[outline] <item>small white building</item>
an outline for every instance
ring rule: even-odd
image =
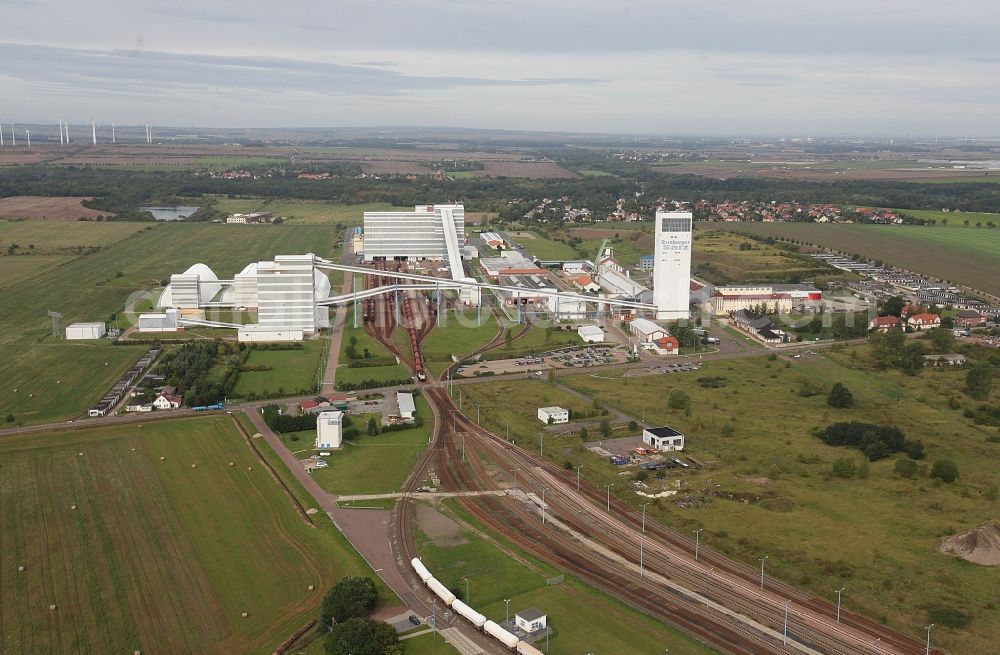
[[[165,393],[161,393],[153,400],[152,407],[158,410],[164,410],[179,409],[183,399],[179,396],[173,396]]]
[[[528,633],[534,633],[543,630],[547,627],[547,616],[536,608],[528,608],[515,614],[515,623],[518,628]]]
[[[415,401],[414,403],[413,393],[397,392],[397,402],[399,409],[400,418],[404,420],[413,420],[415,417]]]
[[[603,343],[605,339],[605,335],[603,331],[599,326],[593,325],[584,325],[577,328],[578,334],[583,341],[587,343]]]
[[[304,333],[302,329],[274,327],[255,324],[249,324],[238,328],[238,342],[291,342],[302,341],[304,338]]]
[[[664,426],[656,428],[644,428],[642,437],[644,443],[659,451],[679,451],[684,449],[684,435],[680,433],[672,428]]]
[[[577,319],[586,317],[587,309],[587,301],[579,299],[572,299],[549,296],[546,300],[549,310],[557,320],[562,319]]]
[[[650,320],[642,318],[635,318],[629,324],[629,330],[638,337],[640,343],[654,343],[660,339],[668,336],[668,330]]]
[[[545,424],[552,424],[567,423],[569,420],[569,410],[556,406],[538,408],[537,413],[538,420]]]
[[[318,414],[317,419],[317,434],[314,447],[317,449],[333,449],[340,448],[342,443],[342,424],[344,413],[340,411],[326,411]]]
[[[137,330],[141,332],[176,332],[180,329],[179,322],[179,313],[177,309],[168,309],[163,313],[150,313],[140,314],[138,318]]]
[[[93,340],[102,338],[106,333],[106,325],[102,322],[80,322],[68,325],[65,329],[65,338],[68,340]]]

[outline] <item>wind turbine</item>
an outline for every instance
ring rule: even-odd
[[[68,122],[64,122],[65,136],[65,141],[67,145],[70,144],[70,139],[69,126]]]
[[[30,130],[26,130],[25,133],[27,141],[27,148],[29,151],[31,147],[30,136]]]
[[[116,145],[116,135],[115,130],[116,126],[114,121],[111,125],[112,133],[112,143]]]
[[[59,123],[59,129],[60,145],[64,145],[63,121],[60,118]]]
[[[16,136],[14,130],[14,122],[11,122],[11,133],[12,147],[16,147]]]
[[[4,140],[3,135],[2,122],[0,122],[0,148],[4,147]]]
[[[92,120],[92,145],[97,145],[96,130],[96,122]]]

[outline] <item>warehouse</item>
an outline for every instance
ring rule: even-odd
[[[137,329],[140,332],[176,332],[184,329],[179,324],[179,313],[177,309],[168,309],[163,313],[148,313],[140,314],[138,318]]]
[[[247,343],[262,342],[291,342],[302,341],[305,335],[301,329],[293,328],[278,328],[254,324],[248,324],[238,328],[238,341]]]
[[[659,451],[679,451],[684,449],[684,435],[670,427],[665,426],[656,428],[644,428],[642,436],[644,443]]]
[[[577,328],[578,334],[585,343],[603,343],[605,338],[604,332],[599,326],[593,325],[584,325]]]
[[[484,232],[479,235],[480,240],[489,247],[494,249],[498,249],[504,246],[504,240],[497,232]]]
[[[647,319],[641,318],[635,318],[629,324],[629,331],[639,338],[640,343],[653,343],[659,339],[668,336],[668,331],[659,325]]]
[[[382,260],[409,261],[430,260],[451,261],[455,258],[449,255],[453,248],[457,254],[459,247],[464,244],[464,206],[460,204],[443,204],[439,205],[418,205],[411,211],[364,212],[364,259],[369,262]]]
[[[416,410],[413,395],[413,393],[397,392],[397,402],[399,410],[399,415],[401,419],[408,421],[414,420]]]
[[[65,328],[65,338],[68,340],[88,340],[99,339],[106,334],[106,325],[102,322],[81,322],[71,324]]]
[[[569,420],[569,410],[556,406],[538,408],[537,413],[538,420],[545,424],[552,424],[567,423]]]

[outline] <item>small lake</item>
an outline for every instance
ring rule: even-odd
[[[173,206],[169,207],[161,206],[140,206],[139,210],[150,212],[156,221],[174,221],[181,220],[188,217],[198,210],[199,206]]]

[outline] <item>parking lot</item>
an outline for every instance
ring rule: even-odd
[[[656,364],[646,368],[626,370],[625,377],[631,377],[682,372],[689,372],[701,370],[702,362],[677,362],[668,364]]]

